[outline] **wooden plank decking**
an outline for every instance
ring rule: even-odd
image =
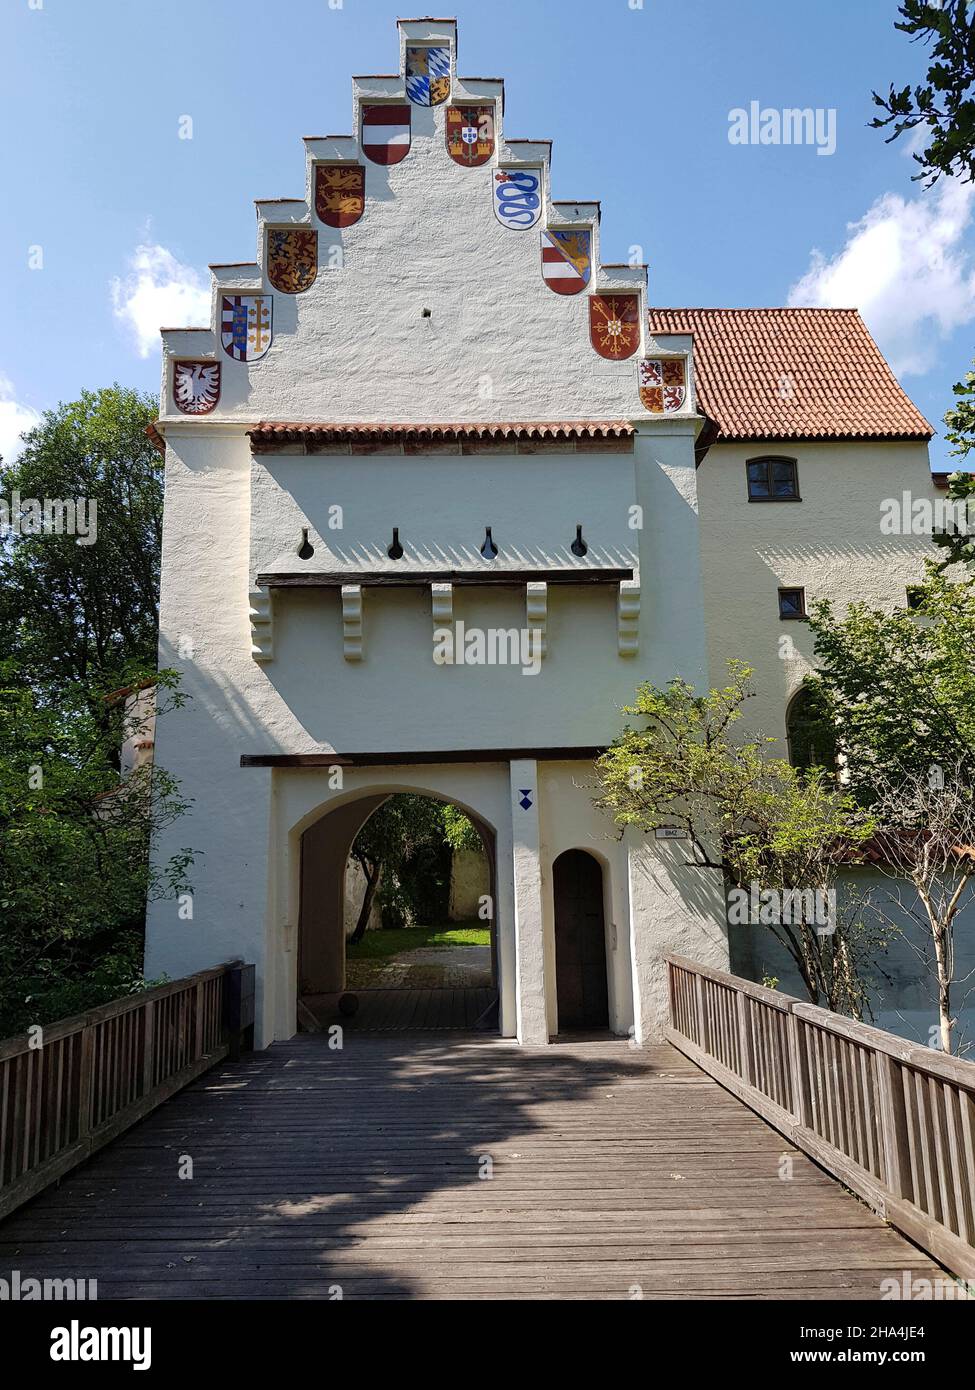
[[[497,997],[497,990],[491,987],[465,987],[451,988],[369,988],[352,990],[358,1000],[358,1011],[351,1017],[343,1017],[335,1005],[333,996],[303,996],[302,1001],[322,1027],[338,1022],[347,1030],[357,1032],[385,1032],[470,1031]]]
[[[0,1271],[19,1269],[22,1276],[98,1278],[98,1297],[329,1298],[340,1287],[344,1298],[590,1298],[878,1299],[883,1277],[939,1277],[941,1271],[720,1086],[668,1045],[637,1052],[622,1042],[577,1042],[524,1050],[494,1037],[348,1034],[343,1051],[330,1050],[324,1035],[304,1035],[209,1073],[64,1181],[0,1225]],[[193,1180],[179,1180],[178,1166],[184,1154],[193,1160]]]

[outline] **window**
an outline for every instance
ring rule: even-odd
[[[778,592],[779,602],[779,615],[781,619],[806,619],[805,594],[804,588],[780,588]]]
[[[800,689],[789,704],[786,714],[786,726],[789,760],[794,767],[806,770],[818,765],[835,772],[837,760],[835,733],[828,720],[817,707],[808,689]]]
[[[908,611],[918,611],[922,606],[925,592],[922,586],[916,585],[909,585],[906,590],[907,604]]]
[[[750,460],[746,464],[749,501],[764,502],[800,501],[796,459],[768,457]]]

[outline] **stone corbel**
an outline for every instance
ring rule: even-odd
[[[431,588],[431,607],[434,637],[443,632],[448,634],[446,642],[437,642],[437,647],[443,657],[435,656],[439,664],[451,664],[453,657],[454,634],[453,599],[453,585],[449,583],[432,583]]]
[[[263,589],[255,588],[249,592],[249,610],[251,629],[251,655],[256,662],[267,662],[273,660],[273,614],[271,593]]]
[[[528,582],[526,586],[526,617],[527,627],[530,633],[533,653],[537,642],[537,651],[540,658],[547,656],[547,614],[548,586],[546,582]]]
[[[618,606],[618,650],[620,655],[627,657],[637,655],[639,648],[639,622],[641,601],[639,578],[629,580],[622,580],[619,585]]]
[[[350,662],[363,660],[363,616],[362,605],[363,601],[362,586],[358,584],[341,585],[343,632],[343,648],[345,660]]]

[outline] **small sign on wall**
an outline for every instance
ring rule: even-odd
[[[689,837],[687,830],[681,827],[673,826],[662,826],[655,828],[654,835],[656,840],[685,840]]]

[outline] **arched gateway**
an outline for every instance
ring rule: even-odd
[[[301,868],[298,925],[297,989],[300,998],[328,995],[344,990],[347,984],[346,879],[350,854],[358,832],[391,795],[402,792],[430,796],[426,788],[400,785],[394,791],[369,793],[327,810],[301,834],[300,857]],[[494,828],[468,807],[462,807],[481,839],[488,866],[488,890],[484,921],[490,932],[491,960],[491,983],[496,991],[499,983],[496,899],[497,895],[496,834]],[[434,800],[446,800],[437,793]]]
[[[500,1032],[528,1043],[545,1043],[558,1027],[556,862],[563,851],[591,845],[603,860],[606,1022],[617,1034],[654,1035],[666,1014],[664,952],[675,947],[715,964],[727,963],[721,894],[673,843],[619,833],[593,805],[592,758],[620,732],[620,711],[641,681],[706,680],[694,447],[700,429],[691,334],[648,330],[645,267],[601,263],[599,203],[553,195],[549,142],[514,139],[505,127],[502,81],[458,75],[453,21],[401,21],[397,75],[354,79],[350,135],[305,138],[303,195],[258,202],[258,260],[213,266],[213,317],[207,329],[166,329],[160,436],[167,458],[161,609],[161,665],[180,667],[189,701],[160,724],[156,754],[192,799],[192,809],[156,846],[197,850],[192,923],[163,903],[151,908],[146,971],[176,975],[237,955],[257,963],[259,1044],[292,1034],[302,981],[341,985],[342,945],[335,928],[341,869],[358,824],[390,792],[417,789],[465,807],[493,837]]]

